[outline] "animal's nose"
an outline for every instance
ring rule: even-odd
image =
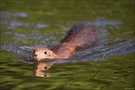
[[[34,57],[37,57],[39,55],[35,54],[34,53]]]
[[[34,57],[37,57],[38,55],[34,49],[33,53]]]

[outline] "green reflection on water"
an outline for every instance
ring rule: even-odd
[[[130,54],[126,56],[114,56],[107,59],[107,61],[88,62],[68,63],[60,64],[56,64],[49,70],[47,72],[51,73],[51,77],[45,78],[35,77],[33,74],[33,65],[20,62],[16,62],[13,60],[22,56],[14,53],[1,50],[0,53],[0,81],[0,88],[3,90],[10,90],[8,89],[19,90],[23,89],[38,90],[42,89],[45,90],[49,89],[62,90],[91,90],[95,89],[112,90],[118,90],[131,89],[135,88],[134,85],[134,67],[135,67],[134,63],[135,53]],[[67,32],[62,30],[62,29],[57,27],[57,24],[60,25],[70,26],[75,22],[87,20],[88,21],[94,21],[99,17],[114,21],[121,21],[122,25],[118,29],[113,27],[106,26],[109,32],[109,39],[122,38],[134,38],[134,8],[134,0],[125,1],[121,0],[117,1],[112,0],[106,1],[91,1],[87,0],[73,1],[59,1],[53,0],[55,1],[1,1],[0,6],[2,12],[14,12],[12,13],[21,12],[25,12],[30,16],[27,18],[17,18],[11,17],[10,20],[14,20],[20,22],[28,22],[36,24],[37,23],[43,23],[53,25],[48,28],[42,29],[38,29],[42,33],[41,35],[44,35],[44,33],[48,33],[48,37],[51,32]],[[14,32],[26,34],[31,34],[33,30],[37,30],[37,29],[31,26],[27,28],[25,27],[21,27],[13,28],[9,26],[3,26],[0,30],[1,34],[0,43],[2,45],[7,42],[19,41],[19,46],[26,45],[33,45],[38,42],[38,43],[43,40],[36,41],[29,39],[24,39],[16,37],[13,35],[5,35],[4,32],[12,30]],[[58,41],[65,35],[56,35],[56,40]],[[125,32],[133,32],[130,34],[125,34]]]
[[[109,58],[107,61],[103,61],[91,62],[93,61],[87,62],[70,63],[60,64],[54,64],[54,66],[49,70],[47,72],[51,73],[52,76],[47,78],[35,77],[33,75],[33,65],[23,64],[25,63],[14,62],[10,59],[3,61],[1,61],[1,67],[0,65],[1,71],[0,70],[1,76],[1,88],[6,89],[13,88],[17,89],[28,88],[33,90],[38,89],[84,89],[102,89],[107,90],[112,88],[112,90],[115,89],[121,89],[119,90],[129,87],[134,87],[134,53],[123,57],[120,56],[114,57]]]

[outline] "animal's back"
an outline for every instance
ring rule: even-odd
[[[75,51],[76,48],[79,47],[86,47],[91,45],[95,43],[98,39],[98,37],[99,37],[97,28],[94,26],[89,22],[81,22],[79,23],[78,23],[74,25],[73,26],[69,31],[67,35],[66,35],[64,39],[62,39],[60,43],[53,48],[52,47],[52,51],[56,52],[55,53],[64,57],[64,56],[68,56],[72,55]]]
[[[62,43],[68,43],[74,46],[83,47],[90,45],[97,41],[98,35],[99,37],[98,33],[99,33],[96,27],[89,22],[81,22],[76,24],[69,30],[69,31],[67,35],[61,42]]]

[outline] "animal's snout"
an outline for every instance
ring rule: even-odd
[[[39,55],[35,54],[34,53],[34,57],[37,57]]]
[[[35,59],[36,59],[40,56],[36,53],[33,54],[35,55],[33,55]]]

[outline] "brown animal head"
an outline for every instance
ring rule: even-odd
[[[59,56],[54,53],[52,53],[54,52],[50,50],[45,47],[41,46],[40,46],[36,48],[35,47],[33,58],[34,56],[34,59],[39,61],[43,59],[52,59],[59,58]]]

